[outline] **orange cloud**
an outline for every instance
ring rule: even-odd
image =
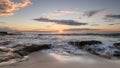
[[[7,16],[15,14],[12,12],[14,11],[27,6],[29,3],[30,5],[30,0],[23,0],[20,2],[16,2],[18,3],[13,2],[10,0],[0,0],[0,16]]]

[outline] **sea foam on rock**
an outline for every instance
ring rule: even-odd
[[[107,45],[102,43],[101,41],[92,40],[90,41],[73,41],[67,42],[70,44],[76,46],[80,49],[83,49],[93,54],[94,54],[108,58],[119,57],[120,57],[120,50],[118,50],[115,46],[107,44]]]
[[[120,43],[114,43],[113,45],[118,49],[120,50]],[[114,57],[115,56],[120,56],[120,51],[115,51]]]
[[[85,48],[86,45],[91,45],[98,44],[102,44],[102,42],[93,40],[91,41],[71,41],[68,43],[76,46],[82,49]]]

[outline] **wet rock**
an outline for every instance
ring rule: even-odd
[[[100,45],[95,45],[98,44],[102,44],[102,42],[93,40],[91,41],[83,41],[77,42],[79,41],[75,42],[77,41],[74,42],[72,41],[68,43],[76,46],[80,49],[83,49],[89,52],[90,53],[100,56],[110,59],[113,57],[117,57],[116,58],[120,57],[120,49],[119,51],[120,47],[120,43],[114,43],[113,46],[109,45],[108,46]],[[118,49],[117,50],[117,48],[118,48]]]
[[[0,63],[3,62],[10,61],[8,60],[15,59],[21,59],[33,52],[45,49],[50,49],[51,48],[51,44],[42,44],[44,45],[33,44],[29,46],[21,45],[23,44],[18,44],[18,45],[11,47],[13,48],[8,48],[4,47],[0,48],[0,52],[1,50],[0,55]]]
[[[32,46],[27,46],[21,45],[12,47],[15,49],[14,52],[17,53],[22,56],[28,55],[30,53],[41,50],[46,49],[50,49],[51,48],[51,44],[45,44],[41,45],[35,44],[30,45]]]
[[[74,45],[82,49],[85,48],[86,45],[93,45],[98,44],[102,44],[102,42],[100,41],[92,40],[90,41],[74,41],[76,42],[72,41],[68,42],[69,44]]]
[[[21,44],[17,44],[17,45],[12,47],[13,51],[18,51],[26,47],[25,45]]]
[[[113,56],[115,56],[120,57],[120,51],[114,51]]]
[[[116,48],[115,47],[110,45],[111,46],[107,45],[109,46],[100,45],[101,44],[103,43],[101,41],[97,41],[93,40],[91,41],[76,41],[78,42],[74,41],[76,42],[70,41],[69,44],[76,46],[80,49],[83,49],[87,51],[92,54],[103,57],[110,59],[114,56],[115,57],[120,57],[120,51]],[[115,44],[118,45],[120,44]],[[98,45],[98,44],[99,44],[99,45]]]
[[[100,41],[93,40],[89,41],[74,41],[76,42],[70,41],[69,44],[76,46],[80,49],[83,49],[93,54],[100,55],[96,52],[100,51],[103,51],[105,49],[103,48],[98,47],[101,45],[95,45],[98,44],[102,44],[102,42]]]
[[[14,53],[18,54],[22,57],[23,57],[29,54],[30,53],[24,50],[16,50],[18,51],[14,51]]]
[[[10,61],[8,60],[13,59],[20,58],[21,56],[17,53],[13,53],[11,49],[12,48],[0,47],[0,62]]]
[[[115,43],[113,44],[116,48],[120,49],[120,43]]]
[[[11,54],[13,55],[4,56],[0,56],[0,62],[3,62],[8,61],[12,59],[23,58],[18,54]]]
[[[33,52],[45,49],[50,49],[51,48],[51,44],[45,44],[41,45],[35,44],[30,45],[32,46],[27,46],[24,48],[22,49],[24,50],[31,53],[32,52]]]

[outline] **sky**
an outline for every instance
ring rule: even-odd
[[[75,32],[73,31],[86,32],[120,32],[120,0],[0,0],[0,31],[9,31],[13,30],[26,31],[63,31],[70,31]]]

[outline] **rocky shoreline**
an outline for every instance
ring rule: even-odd
[[[117,58],[118,60],[120,57],[120,43],[115,43],[111,46],[112,45],[108,46],[105,47],[101,41],[91,40],[89,41],[69,41],[68,44],[78,48],[78,49],[82,49],[92,54],[103,57],[109,59]],[[7,62],[13,59],[15,59],[15,61],[20,61],[22,60],[31,53],[41,50],[47,49],[51,49],[55,47],[51,45],[53,44],[32,44],[28,46],[21,44],[16,44],[18,45],[9,48],[5,47],[0,47],[0,64],[4,62]],[[7,43],[5,42],[6,43],[1,43],[3,44]]]

